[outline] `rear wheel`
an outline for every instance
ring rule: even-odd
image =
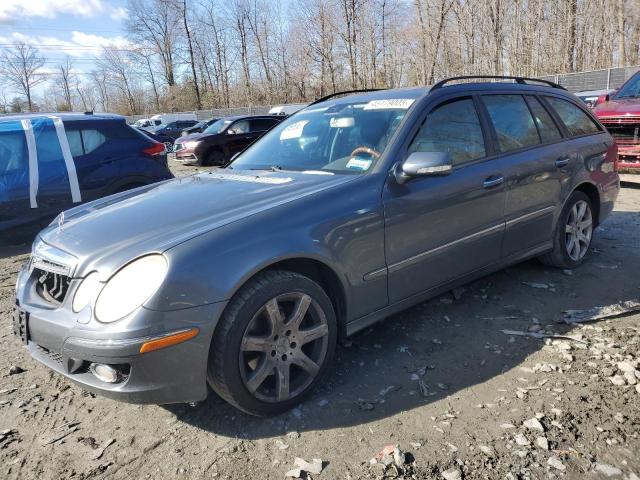
[[[582,192],[576,191],[570,196],[563,209],[559,218],[554,236],[553,250],[541,257],[542,263],[561,268],[574,268],[581,264],[588,253],[593,236],[594,222],[593,206],[588,196]]]
[[[312,280],[296,273],[285,271],[271,271],[260,274],[238,292],[230,302],[216,330],[209,356],[208,379],[213,390],[230,403],[248,413],[255,415],[271,415],[283,412],[291,408],[307,396],[324,375],[334,355],[337,335],[337,325],[332,303],[322,288]]]

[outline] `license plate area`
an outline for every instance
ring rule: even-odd
[[[13,330],[15,335],[21,340],[24,345],[27,345],[29,340],[28,323],[28,319],[29,313],[21,309],[17,306],[15,306],[13,312]]]

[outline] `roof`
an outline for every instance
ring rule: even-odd
[[[337,96],[316,104],[330,106],[345,102],[362,102],[374,100],[397,99],[401,98],[412,99],[417,99],[432,93],[441,92],[466,92],[470,91],[511,89],[516,90],[545,92],[552,93],[569,94],[566,90],[542,84],[530,83],[524,84],[507,81],[499,81],[495,82],[487,81],[476,81],[467,83],[455,83],[447,84],[435,89],[429,86],[415,87],[409,87],[389,89],[375,90],[359,93],[347,93],[346,91],[344,96]]]
[[[60,118],[64,121],[91,120],[92,119],[103,119],[124,120],[124,116],[107,113],[93,113],[71,112],[40,112],[36,113],[23,113],[0,115],[0,121],[11,121],[27,119],[34,119],[54,117]]]

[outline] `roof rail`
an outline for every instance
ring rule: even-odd
[[[508,79],[515,80],[516,83],[521,84],[528,84],[528,82],[537,82],[546,84],[551,87],[566,90],[566,88],[554,82],[542,79],[526,77],[516,76],[483,75],[470,75],[466,76],[460,76],[447,78],[436,83],[431,89],[431,91],[441,88],[447,83],[455,80],[476,79]]]
[[[308,105],[309,106],[317,104],[325,101],[337,96],[350,94],[357,93],[371,92],[385,90],[387,89],[357,89],[355,90],[351,90],[345,91],[335,92],[317,99]]]

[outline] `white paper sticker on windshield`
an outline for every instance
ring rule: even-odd
[[[288,126],[281,132],[280,136],[280,140],[285,140],[299,138],[302,136],[303,128],[308,122],[308,120],[302,120],[304,121],[299,121],[292,124]]]
[[[413,103],[415,99],[384,99],[382,100],[373,100],[369,102],[364,106],[364,110],[391,109],[408,109]]]
[[[346,166],[347,168],[351,169],[355,169],[365,171],[371,166],[372,162],[372,160],[366,160],[354,158],[351,158],[348,162]]]

